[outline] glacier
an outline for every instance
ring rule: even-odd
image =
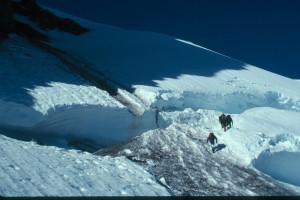
[[[12,35],[0,45],[0,114],[1,118],[0,127],[0,176],[3,183],[0,187],[0,196],[125,196],[207,195],[300,195],[299,177],[297,173],[300,157],[300,82],[262,69],[234,59],[188,41],[156,33],[127,30],[92,22],[49,9],[57,15],[70,18],[89,28],[90,32],[77,36],[55,30],[48,31],[40,30],[50,38],[48,43],[37,45],[17,35]],[[235,125],[226,132],[223,131],[218,121],[218,116],[223,112],[231,114]],[[214,132],[218,138],[220,148],[214,155],[205,140],[209,132]],[[99,87],[94,80],[107,84],[117,91],[113,93],[105,87]],[[37,29],[35,24],[25,17],[17,18]],[[86,79],[83,73],[92,74],[93,80]]]

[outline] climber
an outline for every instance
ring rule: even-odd
[[[225,121],[226,123],[225,119],[226,121],[226,117],[224,113],[222,113],[219,117],[219,121],[221,125],[222,129],[223,127],[225,132],[226,126]]]
[[[214,154],[215,150],[215,144],[217,144],[218,140],[217,142],[217,138],[214,134],[214,133],[211,132],[208,137],[207,140],[207,144],[209,142],[212,147],[212,151]]]
[[[233,121],[230,115],[227,115],[225,120],[226,124],[225,122],[227,129],[227,130],[233,126]],[[227,127],[228,126],[230,127]]]

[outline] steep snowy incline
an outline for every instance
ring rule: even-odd
[[[165,186],[171,194],[212,195],[289,195],[300,194],[300,178],[298,174],[300,145],[299,139],[300,99],[300,82],[264,70],[233,59],[188,41],[154,33],[124,30],[71,17],[91,31],[82,35],[76,36],[58,31],[43,31],[50,39],[46,46],[56,48],[87,72],[91,72],[101,79],[105,79],[119,87],[119,96],[112,97],[108,93],[93,86],[88,81],[78,77],[62,61],[14,35],[0,47],[1,78],[6,81],[0,87],[0,116],[4,118],[0,125],[0,133],[10,136],[24,134],[31,136],[41,135],[47,139],[62,138],[62,143],[96,143],[97,148],[114,144],[125,144],[98,151],[100,155],[124,156],[140,164],[155,176],[156,181]],[[109,194],[110,177],[124,172],[113,167],[112,174],[101,171],[101,164],[105,165],[115,161],[115,165],[131,165],[125,158],[100,157],[96,168],[83,160],[95,157],[90,154],[82,153],[17,141],[1,136],[1,150],[5,156],[0,161],[2,173],[7,166],[14,168],[14,163],[18,162],[12,155],[20,152],[24,154],[15,170],[30,167],[24,157],[34,158],[28,154],[40,150],[40,157],[28,161],[36,163],[38,174],[33,174],[34,184],[44,181],[40,172],[48,172],[46,157],[56,163],[52,176],[57,178],[57,173],[68,173],[62,167],[66,163],[71,163],[71,181],[80,182],[79,186],[62,193],[68,195],[82,193],[86,188],[81,189],[82,184],[88,185],[97,181],[86,177],[81,179],[75,174],[90,166],[99,175],[98,180],[103,176],[106,180],[103,193]],[[217,120],[222,111],[233,115],[234,126],[224,134]],[[218,152],[212,154],[206,142],[206,137],[212,130],[219,138]],[[11,170],[9,174],[1,173],[8,186],[21,175]],[[122,184],[136,183],[139,179],[129,180],[136,173],[126,172]],[[125,106],[141,108],[143,115],[134,117]],[[142,181],[141,192],[122,192],[129,194],[149,194],[143,188],[146,183]],[[14,194],[13,186],[4,189],[4,194]],[[22,144],[33,151],[20,151]],[[4,147],[18,146],[15,152]],[[68,16],[57,11],[52,12],[61,16]],[[54,195],[60,189],[53,186]],[[60,177],[58,184],[66,184]],[[26,194],[26,185],[20,185]],[[64,156],[60,152],[66,153],[67,157],[63,162]],[[38,189],[37,194],[47,194]],[[128,144],[123,143],[135,136]],[[119,98],[127,100],[121,104]],[[101,188],[101,182],[94,183]]]
[[[105,74],[106,78],[111,80],[128,90],[133,92],[149,106],[167,107],[171,105],[178,109],[190,107],[196,109],[213,109],[233,113],[241,113],[249,108],[270,106],[276,108],[300,111],[300,82],[281,76],[242,62],[187,41],[156,33],[126,30],[92,22],[70,16],[55,10],[49,9],[56,14],[73,19],[91,31],[79,36],[75,36],[57,31],[44,32],[51,38],[50,44],[60,49],[86,63],[84,69],[98,71],[99,75]]]
[[[1,80],[0,91],[0,118],[1,116],[0,128],[4,134],[18,139],[31,138],[43,143],[50,138],[65,139],[67,144],[71,140],[77,140],[84,139],[93,141],[95,148],[114,143],[123,142],[136,135],[156,127],[153,112],[146,112],[144,116],[140,117],[136,117],[129,113],[127,108],[106,92],[94,86],[89,82],[72,73],[59,59],[42,50],[34,46],[20,37],[13,35],[0,46],[0,76]]]
[[[51,9],[49,10],[60,16],[68,17],[74,20],[90,30],[86,33],[79,36],[76,36],[58,31],[54,31],[44,32],[51,38],[50,43],[73,56],[90,64],[84,67],[100,71],[108,77],[120,84],[130,88],[138,84],[155,86],[154,80],[160,80],[164,78],[175,78],[182,74],[191,74],[207,76],[213,76],[215,72],[219,71],[225,68],[234,69],[243,69],[243,63],[229,58],[203,48],[197,48],[177,40],[173,37],[156,33],[145,32],[126,30],[102,24],[95,23],[65,14],[55,10]]]
[[[155,178],[139,166],[125,158],[121,157],[117,158],[105,157],[101,157],[75,150],[66,150],[55,147],[43,146],[38,145],[33,142],[25,142],[19,141],[0,135],[0,177],[1,181],[0,188],[0,196],[96,196],[158,196],[170,195],[165,188],[156,182]]]
[[[25,40],[17,36],[12,36],[9,40],[5,41],[0,47],[0,63],[1,67],[0,71],[1,81],[0,90],[1,112],[0,114],[2,118],[1,124],[5,124],[23,126],[31,126],[37,122],[41,121],[48,112],[54,110],[58,107],[77,105],[97,105],[101,107],[113,107],[122,108],[124,107],[105,92],[98,89],[92,86],[86,81],[71,73],[67,69],[58,59],[35,47]]]

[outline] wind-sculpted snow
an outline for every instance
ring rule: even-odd
[[[0,196],[18,197],[31,196],[141,196],[164,196],[169,194],[165,188],[157,183],[154,177],[147,172],[141,167],[124,158],[101,157],[75,150],[67,150],[55,147],[43,146],[38,145],[33,142],[24,142],[16,140],[0,135],[0,177],[1,181],[0,188]]]
[[[209,77],[190,75],[182,75],[175,79],[171,78],[166,78],[163,80],[157,80],[158,86],[154,87],[144,86],[140,85],[136,86],[135,94],[143,100],[147,105],[160,108],[162,110],[181,110],[186,108],[219,110],[219,111],[231,113],[241,113],[249,109],[257,107],[271,107],[286,110],[300,111],[300,86],[298,82],[293,80],[282,77],[252,66],[246,66],[244,70],[225,70],[220,72],[213,77]],[[268,79],[263,78],[268,76]]]
[[[56,110],[57,108],[66,106],[71,107],[74,105],[92,105],[104,107],[117,108],[123,108],[125,107],[110,96],[105,92],[93,86],[87,85],[79,85],[71,84],[56,82],[51,82],[44,86],[36,86],[35,88],[28,91],[28,94],[30,94],[34,100],[33,108],[38,111],[45,115],[50,113]]]
[[[261,153],[257,159],[253,161],[253,164],[256,168],[265,173],[280,181],[285,182],[298,186],[300,186],[300,176],[299,172],[300,164],[300,152],[296,152],[282,151],[273,153],[268,150],[262,153]]]
[[[0,75],[2,81],[0,85],[0,117],[2,118],[0,124],[0,130],[5,130],[5,135],[24,140],[31,138],[36,140],[40,143],[53,145],[54,143],[48,141],[62,140],[66,143],[83,140],[92,141],[94,148],[89,150],[95,150],[100,147],[125,141],[134,136],[142,133],[156,127],[155,123],[154,112],[148,111],[141,117],[136,117],[129,113],[126,107],[108,93],[94,86],[87,80],[83,80],[71,71],[61,61],[38,48],[18,36],[13,36],[2,45],[1,44],[0,61],[1,66]],[[117,97],[125,99],[128,102],[135,102],[130,93],[122,91],[123,96]],[[136,107],[139,112],[142,108]]]
[[[154,112],[150,111],[145,112],[142,117],[133,116],[126,108],[108,107],[101,107],[93,105],[78,105],[76,106],[58,108],[54,111],[49,113],[44,119],[44,120],[36,124],[32,128],[32,130],[41,134],[49,134],[54,136],[52,137],[59,137],[67,139],[68,141],[85,139],[93,141],[94,145],[99,148],[105,146],[116,144],[128,141],[131,138],[142,133],[155,128],[156,126],[155,121]]]
[[[123,155],[136,162],[141,164],[147,168],[150,172],[156,176],[157,180],[165,180],[167,189],[168,187],[175,195],[294,195],[296,194],[270,178],[255,170],[238,164],[228,157],[224,150],[229,147],[220,141],[217,153],[213,154],[210,148],[206,143],[206,130],[195,129],[185,125],[174,124],[163,130],[156,130],[145,133],[141,136],[136,138],[130,143],[120,147],[116,154],[116,149],[99,151],[98,154],[103,155]]]
[[[233,113],[241,113],[249,108],[270,106],[276,108],[300,111],[300,86],[299,82],[256,67],[221,54],[188,41],[161,34],[138,31],[125,30],[110,26],[91,22],[50,9],[53,12],[60,16],[70,17],[89,29],[89,32],[77,37],[57,31],[53,31],[45,33],[52,39],[51,45],[62,50],[67,54],[85,63],[83,67],[87,70],[98,71],[98,77],[104,75],[122,88],[130,90],[135,89],[134,93],[148,105],[171,107],[177,109],[192,108],[213,109]],[[152,98],[155,92],[156,97]]]
[[[300,185],[300,174],[298,173],[300,165],[300,137],[295,137],[294,134],[290,134],[284,133],[286,134],[279,134],[272,138],[269,142],[270,148],[262,152],[253,162],[253,166],[265,173],[280,181],[295,185],[299,187]]]
[[[56,58],[37,48],[25,40],[17,36],[13,36],[1,45],[0,58],[0,66],[1,64],[0,75],[1,80],[0,89],[0,116],[2,119],[0,123],[6,125],[24,126],[29,127],[42,120],[49,111],[54,110],[58,107],[77,105],[97,105],[100,107],[121,107],[123,106],[104,91],[100,90],[94,86],[90,85],[88,81],[84,80],[68,71],[67,67]]]

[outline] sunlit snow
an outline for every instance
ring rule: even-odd
[[[39,196],[142,195],[266,195],[270,193],[276,195],[289,195],[300,194],[300,178],[298,173],[300,156],[300,82],[262,69],[215,52],[188,41],[161,34],[126,30],[71,17],[92,31],[79,36],[57,31],[42,31],[50,37],[49,45],[64,51],[66,56],[85,70],[94,74],[100,79],[104,78],[118,87],[118,95],[113,95],[77,74],[59,59],[18,36],[14,35],[0,45],[0,115],[1,119],[0,126],[0,196]],[[232,115],[234,126],[225,133],[218,122],[218,116],[223,112]],[[209,132],[215,133],[221,146],[215,154],[211,153],[211,149],[205,141]],[[92,153],[101,148],[98,155],[74,149],[82,147]],[[54,10],[57,15],[69,16]],[[140,115],[136,115],[132,110],[137,110]],[[115,157],[103,156],[105,153]],[[17,18],[26,22],[24,18]]]

